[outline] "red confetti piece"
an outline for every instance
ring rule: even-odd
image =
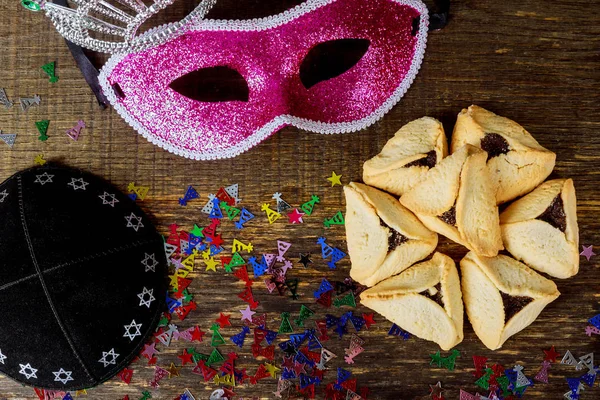
[[[220,328],[224,328],[226,326],[231,326],[230,319],[229,321],[230,315],[222,314],[221,312],[219,318],[216,319],[216,322],[219,324]]]
[[[133,374],[134,370],[126,368],[123,369],[123,370],[119,372],[118,376],[121,380],[127,384],[130,384]]]

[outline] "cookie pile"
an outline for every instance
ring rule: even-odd
[[[537,272],[564,279],[575,275],[579,270],[578,237],[575,190],[571,179],[557,179],[544,182],[554,169],[556,155],[543,147],[521,126],[515,122],[474,105],[459,112],[449,148],[442,124],[434,118],[423,117],[404,126],[388,141],[379,154],[363,164],[363,179],[366,184],[352,182],[344,188],[346,199],[346,231],[349,253],[352,263],[350,277],[371,288],[361,294],[361,302],[416,336],[436,342],[442,349],[447,350],[463,341],[463,303],[475,332],[485,346],[493,350],[500,348],[506,340],[532,323],[546,306],[560,295],[554,282]],[[436,251],[438,233],[471,250],[460,262],[460,277],[454,261],[447,256]],[[517,199],[500,213],[498,206]],[[505,249],[511,255],[498,254]]]

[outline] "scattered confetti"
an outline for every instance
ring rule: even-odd
[[[42,166],[47,162],[44,158],[43,154],[38,154],[34,159],[34,163],[39,165]]]
[[[13,106],[13,102],[11,102],[8,98],[8,97],[4,88],[0,88],[0,104],[4,105],[7,110]]]
[[[589,245],[591,246],[582,246],[583,250],[580,254],[582,256],[586,257],[587,261],[591,261],[590,260],[591,257],[596,255],[597,254],[593,252],[593,245]]]
[[[265,203],[265,204],[262,205],[261,210],[266,212],[267,217],[270,225],[271,224],[272,224],[282,216],[281,214],[274,210],[270,209],[269,205]]]
[[[298,209],[294,209],[292,212],[288,213],[288,217],[289,223],[294,224],[299,224],[303,223],[303,218],[302,218],[305,214],[298,211]]]
[[[26,112],[30,108],[33,106],[39,106],[41,99],[38,95],[33,96],[35,97],[27,98],[21,98],[19,99],[22,110]]]
[[[1,130],[0,131],[0,140],[1,140],[5,143],[11,148],[14,146],[15,141],[17,134],[3,134]]]
[[[83,120],[79,120],[73,127],[68,129],[66,132],[67,136],[72,139],[72,140],[77,141],[81,133],[81,130],[86,127],[85,123]]]
[[[40,136],[39,135],[38,140],[42,141],[46,141],[48,138],[47,133],[49,125],[50,120],[43,120],[35,122],[36,127],[39,132]]]
[[[134,182],[130,182],[127,188],[127,189],[130,193],[134,193],[138,199],[144,201],[149,191],[149,187],[137,186],[136,187]]]
[[[338,175],[334,172],[333,171],[331,177],[327,178],[327,180],[331,183],[331,187],[335,186],[336,185],[341,185],[341,180],[339,179],[343,176],[342,175]]]
[[[312,195],[310,200],[307,202],[301,205],[301,209],[304,213],[305,215],[309,216],[313,213],[314,207],[314,206],[320,202],[320,198],[316,195]]]
[[[333,225],[343,225],[345,224],[345,220],[343,215],[341,211],[338,211],[335,215],[330,218],[325,218],[324,223],[324,227],[329,227]]]

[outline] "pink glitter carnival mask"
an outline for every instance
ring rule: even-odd
[[[105,95],[124,119],[150,141],[174,153],[193,159],[215,159],[235,156],[249,149],[283,127],[289,125],[319,133],[342,133],[360,130],[376,122],[397,103],[411,84],[420,67],[424,52],[429,22],[427,8],[420,0],[310,0],[279,15],[256,20],[240,21],[200,20],[187,27],[185,31],[170,41],[135,53],[114,55],[101,71],[99,80]],[[228,78],[215,85],[215,72]],[[237,93],[231,93],[228,85],[241,86]]]

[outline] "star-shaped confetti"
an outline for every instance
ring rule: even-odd
[[[140,330],[142,326],[142,324],[136,324],[134,319],[132,322],[128,325],[124,325],[125,331],[123,337],[128,337],[132,342],[137,336],[141,336]],[[132,333],[131,331],[132,329],[136,330]]]
[[[116,360],[119,355],[118,353],[115,353],[115,349],[113,348],[108,352],[102,352],[102,358],[98,361],[103,364],[104,368],[111,364],[115,364],[116,366]],[[110,355],[110,359],[108,358]]]
[[[5,361],[7,358],[2,352],[0,349],[0,363],[5,364]]]
[[[67,184],[70,186],[76,191],[79,190],[86,190],[87,185],[89,185],[89,183],[84,181],[83,178],[71,178],[71,182]]]
[[[152,342],[152,343],[144,345],[144,349],[141,354],[145,357],[149,359],[152,359],[155,353],[156,354],[158,352],[155,347],[156,346],[156,342]]]
[[[25,376],[26,379],[37,378],[36,372],[37,374],[38,369],[33,368],[30,364],[31,363],[28,363],[24,365],[19,363],[20,369],[19,373]]]
[[[72,371],[66,371],[62,368],[60,368],[60,370],[55,372],[51,372],[53,373],[55,377],[54,381],[59,382],[63,384],[67,384],[67,382],[72,381],[74,380],[71,375],[72,375]]]
[[[140,300],[139,306],[145,306],[149,308],[150,308],[151,302],[155,300],[155,298],[153,295],[153,289],[148,290],[146,287],[143,287],[143,292],[138,294],[137,295]]]
[[[332,170],[332,176],[326,179],[331,182],[331,187],[335,186],[336,185],[341,185],[341,180],[339,179],[343,176],[342,175],[338,175],[334,172]]]
[[[241,310],[240,312],[242,315],[241,321],[247,320],[248,322],[252,322],[252,315],[253,315],[257,313],[251,310],[249,305],[247,305],[245,310]]]
[[[115,194],[110,194],[107,192],[105,190],[103,194],[98,196],[102,200],[102,204],[105,205],[109,205],[112,207],[114,207],[116,203],[120,202],[116,198]]]
[[[184,349],[182,354],[177,356],[182,362],[182,366],[184,366],[189,363],[192,364],[194,364],[193,359],[193,355],[192,353],[188,353],[186,349]]]
[[[174,363],[171,363],[170,367],[167,369],[166,370],[168,371],[169,375],[169,379],[173,377],[180,376],[179,370],[180,369],[176,367]]]
[[[433,398],[440,397],[442,393],[441,382],[437,382],[437,384],[435,385],[429,385],[430,387],[430,394],[432,397]]]
[[[294,224],[296,224],[303,223],[303,219],[302,219],[305,214],[298,211],[298,209],[294,209],[293,211],[287,214],[288,215],[289,223]]]
[[[222,329],[223,328],[226,326],[231,326],[230,320],[230,315],[225,315],[227,314],[220,313],[220,317],[216,319],[216,321]]]
[[[49,174],[46,172],[44,172],[44,173],[40,175],[36,175],[36,179],[34,182],[34,183],[38,183],[42,185],[42,186],[46,184],[47,183],[53,183],[52,178],[53,180],[54,175]]]
[[[192,341],[196,341],[201,342],[203,341],[203,337],[205,334],[205,332],[201,331],[197,325],[192,331]]]
[[[313,263],[310,257],[310,253],[304,254],[300,253],[300,258],[299,263],[303,265],[305,269],[306,268],[307,268],[309,263],[310,264]]]
[[[591,246],[582,246],[583,250],[580,254],[582,256],[586,257],[586,258],[588,262],[592,256],[593,256],[597,254],[593,252],[593,245],[589,245]]]
[[[8,194],[7,190],[3,190],[5,191],[0,192],[0,203],[3,203],[4,201],[8,196]]]
[[[214,257],[209,257],[209,258],[204,260],[206,267],[205,271],[207,271],[211,270],[215,272],[216,272],[216,266],[220,264],[219,262],[214,259]]]
[[[142,218],[137,216],[132,212],[130,216],[126,216],[125,218],[127,222],[127,226],[125,227],[130,227],[134,229],[136,232],[140,229],[138,228],[144,227],[143,223],[142,222]]]
[[[545,361],[549,361],[553,363],[556,363],[557,361],[557,357],[561,356],[560,355],[560,353],[556,352],[555,347],[556,346],[552,346],[549,350],[543,350],[545,355],[544,358]]]
[[[155,257],[155,254],[152,254],[144,253],[145,255],[144,259],[141,262],[142,264],[145,268],[145,272],[149,272],[150,271],[155,272],[155,268],[158,264],[158,262]]]

